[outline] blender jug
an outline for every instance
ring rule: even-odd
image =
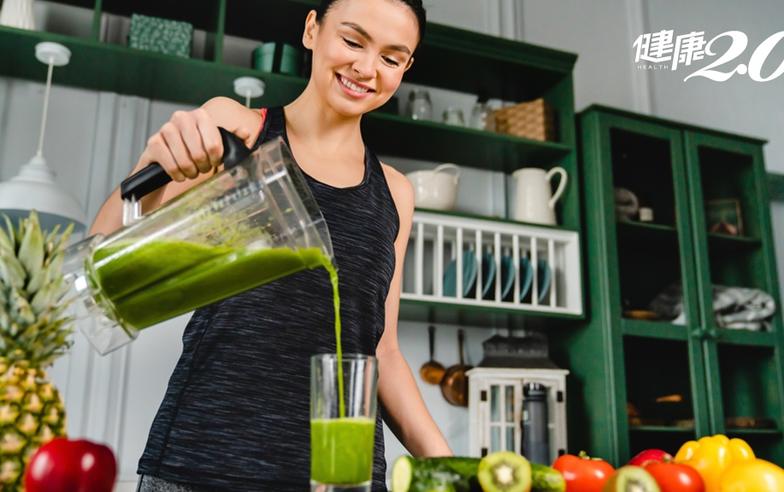
[[[83,333],[99,353],[106,354],[132,341],[142,329],[256,287],[292,273],[329,264],[334,257],[326,223],[304,177],[283,140],[279,137],[261,146],[251,154],[240,142],[244,153],[233,159],[241,161],[230,168],[229,148],[239,140],[221,130],[224,142],[224,170],[165,204],[151,213],[107,236],[95,235],[68,248],[63,267]],[[152,171],[155,177],[135,187],[142,195],[164,184],[168,180],[159,165],[154,164],[124,182],[123,194],[126,198],[125,185],[137,179],[139,174]],[[133,195],[124,212],[124,222],[138,215],[137,196]]]

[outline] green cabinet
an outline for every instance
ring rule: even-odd
[[[570,332],[557,345],[559,358],[571,368],[570,449],[585,448],[620,465],[639,450],[656,446],[675,452],[682,442],[707,434],[722,433],[747,439],[760,456],[780,463],[784,461],[784,335],[779,305],[771,321],[759,331],[736,328],[725,315],[720,321],[714,312],[714,291],[720,286],[757,289],[780,301],[761,140],[737,136],[600,106],[591,106],[578,116],[583,178],[587,315],[584,326]],[[636,204],[653,210],[653,220],[640,221],[638,214],[618,213],[616,201],[630,213]],[[771,306],[760,302],[759,310]]]

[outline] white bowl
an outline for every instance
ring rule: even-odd
[[[460,172],[459,166],[451,163],[445,163],[432,170],[417,171],[406,174],[407,178],[411,181],[415,191],[415,207],[443,210],[452,210],[455,204]]]

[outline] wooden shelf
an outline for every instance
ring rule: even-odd
[[[216,95],[233,96],[233,80],[240,76],[257,76],[266,82],[266,93],[256,104],[263,105],[281,104],[295,98],[305,87],[306,81],[300,77],[264,72],[203,60],[179,58],[95,41],[41,32],[0,27],[0,46],[4,47],[0,56],[0,71],[3,75],[42,81],[45,77],[45,67],[34,59],[34,45],[41,41],[56,41],[64,44],[74,53],[68,66],[57,69],[54,83],[89,89],[111,91],[154,99],[197,105]],[[496,171],[510,172],[526,161],[542,165],[552,164],[572,152],[571,146],[559,143],[544,142],[434,122],[417,121],[396,115],[374,112],[364,119],[363,124],[368,143],[378,153],[418,159],[454,162],[461,165]]]
[[[417,51],[414,64],[404,78],[409,82],[482,95],[492,98],[521,101],[539,97],[571,74],[576,58],[574,54],[439,24],[428,22],[423,42]],[[254,39],[261,35],[266,39],[284,40],[296,46],[301,45],[301,36],[306,13],[320,2],[313,0],[265,0],[265,9],[248,8],[249,0],[227,2],[226,34]]]
[[[579,228],[559,225],[550,225],[527,222],[517,221],[511,219],[499,217],[482,215],[466,212],[450,210],[441,210],[418,207],[417,206],[416,211],[424,212],[456,217],[472,219],[491,220],[495,222],[519,225],[528,225],[543,228],[574,232],[579,232]]]
[[[782,430],[774,428],[770,429],[758,428],[726,428],[726,434],[732,436],[737,436],[741,437],[746,436],[759,436],[780,437],[784,434]]]
[[[695,430],[693,427],[685,427],[665,426],[643,425],[634,426],[630,425],[628,430],[631,432],[640,432],[663,433],[693,434],[694,434]]]
[[[647,251],[652,249],[657,251],[662,246],[666,246],[672,249],[676,248],[678,243],[678,235],[677,230],[674,226],[663,224],[634,221],[616,221],[616,227],[619,238],[625,244],[639,245],[640,249]]]
[[[546,165],[555,163],[571,152],[571,147],[561,143],[532,140],[503,134],[450,125],[432,121],[413,120],[402,116],[379,112],[375,112],[363,121],[363,127],[369,143],[377,152],[428,160],[447,161],[478,168],[509,173],[528,162],[535,162],[539,165]],[[391,139],[387,137],[392,132],[397,138]]]
[[[774,347],[776,343],[775,335],[771,332],[765,332],[753,331],[742,329],[732,329],[716,328],[719,334],[719,343],[726,344],[754,346],[770,347]]]
[[[668,235],[677,233],[677,229],[671,225],[661,224],[649,222],[631,221],[618,221],[617,224],[619,228],[624,228],[641,232],[655,233]]]
[[[641,320],[624,318],[621,322],[622,329],[624,335],[672,340],[684,341],[688,339],[690,329],[688,325],[677,325],[664,321]]]
[[[429,22],[423,42],[417,51],[415,63],[406,75],[406,81],[421,84],[515,101],[534,99],[558,85],[571,74],[577,58],[575,54]],[[188,20],[196,27],[212,32],[246,38],[284,41],[299,47],[306,14],[320,3],[316,0],[264,0],[264,8],[259,8],[250,0],[213,0],[190,3],[186,14],[181,7],[181,3],[174,0],[139,0],[131,3],[118,0],[54,0],[60,3],[96,9],[98,16],[102,11],[124,16],[137,12],[166,18]],[[571,118],[573,109],[569,109],[560,116]],[[219,12],[225,12],[225,21],[221,25]]]
[[[743,236],[734,236],[725,234],[713,233],[708,233],[707,235],[710,246],[713,247],[730,250],[744,249],[757,248],[761,246],[761,241],[759,238]]]
[[[526,320],[535,319],[582,319],[584,315],[566,313],[561,311],[526,310],[466,305],[456,305],[455,303],[413,300],[401,296],[400,318],[410,321],[477,326],[491,328],[506,327],[510,324],[517,325]]]

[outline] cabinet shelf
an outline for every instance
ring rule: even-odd
[[[761,241],[759,238],[744,236],[735,236],[717,233],[708,233],[707,236],[711,247],[730,250],[757,248],[761,246]]]
[[[774,438],[783,436],[782,430],[774,428],[770,429],[744,428],[727,428],[725,433],[731,436],[743,437],[746,436],[768,436]]]
[[[685,341],[689,336],[689,327],[685,325],[678,325],[663,321],[640,320],[624,318],[621,322],[624,335]]]
[[[773,332],[752,331],[743,329],[731,329],[717,328],[719,335],[719,343],[731,345],[744,345],[751,346],[772,347],[777,343]]]
[[[377,152],[435,161],[447,161],[488,170],[509,173],[518,168],[525,162],[535,162],[540,165],[554,164],[571,152],[571,146],[562,143],[534,140],[498,133],[444,124],[439,122],[414,120],[402,116],[378,112],[373,112],[363,123],[368,136],[369,143]],[[387,138],[391,131],[396,135],[395,139]]]
[[[35,43],[42,41],[53,41],[65,44],[73,53],[70,64],[57,71],[57,83],[95,90],[111,91],[154,99],[197,105],[216,95],[233,96],[233,80],[240,76],[256,76],[266,82],[265,95],[259,99],[258,105],[280,104],[293,99],[305,88],[306,80],[299,77],[259,71],[210,61],[174,57],[91,40],[42,32],[0,27],[0,74],[39,81],[45,79],[45,70],[33,57]],[[374,112],[363,120],[365,135],[370,146],[378,153],[411,158],[451,162],[480,169],[509,172],[525,162],[536,162],[543,165],[552,164],[570,154],[573,147],[564,143],[537,141],[513,136],[432,122],[417,121],[396,115]],[[391,134],[397,138],[387,138]]]
[[[640,233],[659,234],[669,236],[677,233],[677,229],[671,225],[648,222],[632,221],[618,221],[617,223],[619,228],[627,229],[631,231],[635,231]]]
[[[662,433],[694,434],[695,430],[693,427],[660,426],[652,425],[629,425],[629,432],[639,432]]]
[[[460,218],[486,220],[501,224],[522,225],[531,226],[539,228],[550,229],[557,231],[574,232],[579,232],[579,228],[561,225],[550,225],[519,221],[501,217],[482,215],[469,212],[450,210],[442,210],[418,207],[414,210],[419,212],[435,214],[443,216],[450,216]]]
[[[576,58],[574,54],[491,36],[440,24],[428,22],[427,32],[416,54],[416,60],[405,79],[410,82],[470,93],[482,93],[490,97],[512,100],[527,100],[538,97],[562,81],[564,76],[571,74]],[[242,2],[227,2],[227,12],[226,33],[248,38],[263,36],[269,39],[284,40],[297,46],[301,43],[301,34],[305,17],[308,11],[319,3],[313,0],[265,0],[266,9],[244,8]],[[276,12],[274,16],[267,15],[269,11]]]
[[[673,248],[677,247],[677,243],[678,239],[677,230],[674,226],[663,224],[634,221],[618,221],[616,223],[619,239],[622,243],[631,245],[642,250],[655,249],[662,246]]]

